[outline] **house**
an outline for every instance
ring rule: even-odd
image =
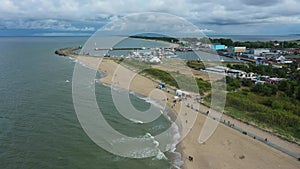
[[[282,55],[276,59],[277,64],[278,63],[285,64],[290,64],[294,62],[292,60],[288,60],[283,56]]]
[[[277,41],[274,41],[273,44],[275,46],[279,46],[281,44]]]

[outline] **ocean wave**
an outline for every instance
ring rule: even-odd
[[[152,133],[147,133],[142,137],[147,138],[155,139],[154,138],[151,134]]]
[[[143,138],[152,139],[153,145],[154,143],[155,148],[158,153],[157,154],[153,160],[155,159],[160,160],[168,160],[168,159],[163,152],[159,149],[159,145],[160,145],[159,141],[155,140],[155,137],[150,134],[152,133],[146,133],[143,137]]]
[[[171,165],[172,165],[172,168],[180,169],[183,164],[183,162],[181,158],[181,153],[176,151],[176,147],[180,140],[181,136],[180,137],[180,132],[179,128],[177,124],[173,123],[171,127],[172,128],[171,133],[172,138],[173,142],[167,145],[166,148],[170,154],[169,160]]]
[[[143,124],[145,122],[138,120],[134,119],[130,118],[132,119],[128,119],[137,124]]]
[[[139,98],[140,99],[141,99],[147,102],[148,103],[149,103],[156,107],[160,109],[164,109],[164,106],[159,103],[153,99],[149,97],[146,97],[133,91],[129,91],[129,93]]]
[[[157,155],[156,154],[156,159],[161,160],[168,160],[168,159],[163,152],[159,151]]]
[[[68,57],[71,61],[76,63],[77,61],[78,60],[72,57]]]
[[[181,158],[182,157],[181,153],[177,152],[172,152],[173,159],[172,157],[170,164],[171,162],[172,168],[180,169],[181,167],[184,163]]]
[[[141,99],[145,100],[148,104],[149,103],[154,106],[160,109],[164,109],[164,106],[163,106],[159,103],[153,99],[148,97],[142,97]]]
[[[157,125],[155,125],[150,128],[149,131],[153,132],[162,131],[160,130],[165,129],[165,125],[161,124]]]

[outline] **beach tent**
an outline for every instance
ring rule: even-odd
[[[176,96],[182,96],[183,92],[182,90],[176,90]]]
[[[166,84],[161,83],[158,83],[157,87],[160,89],[167,87],[164,85]]]
[[[157,57],[153,57],[153,58],[149,60],[149,62],[154,63],[160,63],[162,61]]]

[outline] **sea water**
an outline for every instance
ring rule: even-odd
[[[176,163],[180,164],[180,154],[176,153],[161,153],[156,156],[142,159],[134,159],[117,156],[108,152],[95,144],[86,134],[82,128],[78,120],[74,109],[72,97],[72,78],[75,61],[68,58],[55,55],[54,51],[59,48],[78,46],[84,44],[88,37],[2,37],[0,40],[0,164],[2,169],[25,168],[42,168],[46,169],[59,168],[84,168],[111,169],[122,168],[135,169],[170,168]],[[130,136],[150,138],[166,130],[170,125],[170,121],[166,118],[162,116],[153,122],[145,124],[134,123],[123,118],[115,110],[110,94],[111,90],[110,86],[106,86],[96,82],[95,88],[97,100],[102,103],[100,107],[106,119],[112,127],[121,132]],[[147,98],[131,93],[130,98],[133,105],[140,110],[147,110],[152,101]],[[174,136],[178,135],[176,129],[174,129]],[[154,145],[159,145],[159,142],[153,141]]]

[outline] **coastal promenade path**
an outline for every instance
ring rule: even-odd
[[[286,154],[295,158],[300,161],[300,155],[299,150],[300,152],[300,148],[297,144],[292,147],[297,146],[298,149],[293,149],[294,151],[291,150],[283,147],[281,146],[288,146],[286,145],[280,145],[273,142],[269,139],[267,137],[263,137],[257,134],[256,134],[252,131],[248,131],[244,126],[242,127],[238,126],[243,122],[238,122],[238,124],[237,125],[237,120],[231,119],[233,118],[228,118],[227,116],[223,114],[223,116],[221,119],[213,117],[213,116],[208,113],[208,110],[209,108],[201,104],[199,109],[195,109],[192,105],[198,102],[192,101],[191,99],[187,99],[189,100],[183,101],[185,105],[185,106],[207,117],[218,121],[226,126],[227,126],[238,131],[242,134],[246,135],[269,146]],[[277,136],[273,136],[272,138],[276,137]]]

